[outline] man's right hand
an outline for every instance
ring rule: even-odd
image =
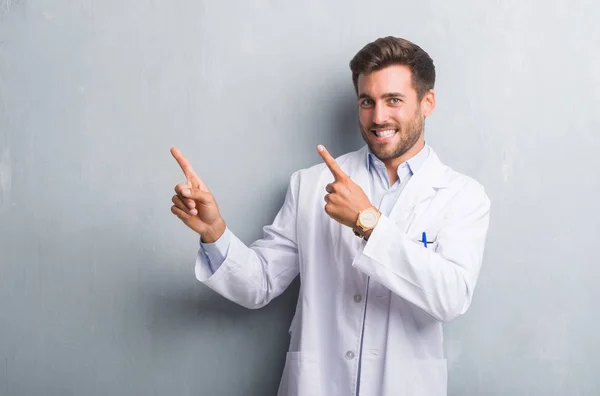
[[[202,241],[208,243],[213,243],[225,232],[226,226],[224,221],[221,216],[215,199],[201,179],[197,176],[189,162],[181,153],[177,148],[173,147],[171,153],[180,166],[186,178],[186,184],[178,184],[175,188],[176,195],[172,198],[173,205],[171,210],[182,222],[202,236]]]

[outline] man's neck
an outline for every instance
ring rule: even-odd
[[[398,167],[403,163],[414,157],[416,155],[424,148],[425,144],[423,137],[421,137],[408,151],[401,156],[384,161],[384,162],[390,183],[391,186],[399,179],[398,172]]]

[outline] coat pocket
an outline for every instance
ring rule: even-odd
[[[409,233],[409,237],[418,244],[424,248],[426,248],[435,251],[437,250],[438,240],[439,228],[435,226],[431,226],[420,228],[416,227],[412,227],[411,231]]]

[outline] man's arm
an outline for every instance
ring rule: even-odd
[[[297,181],[296,173],[292,176],[283,205],[272,224],[263,228],[264,237],[248,247],[228,230],[220,215],[216,201],[204,183],[197,177],[190,164],[177,149],[172,149],[172,153],[182,168],[188,183],[179,185],[174,190],[178,193],[172,199],[174,204],[171,210],[190,228],[201,235],[201,244],[197,257],[195,270],[197,279],[230,300],[248,308],[260,308],[282,293],[299,273],[298,252],[296,241]]]
[[[367,241],[363,251],[353,262],[353,266],[401,297],[414,304],[439,321],[449,321],[465,312],[471,303],[473,292],[480,270],[489,222],[490,202],[482,187],[473,182],[461,191],[454,202],[453,213],[438,233],[436,252],[412,240],[389,218],[382,216]]]
[[[297,182],[295,173],[291,179],[284,202],[272,224],[264,227],[262,238],[247,246],[232,233],[228,231],[223,235],[230,239],[227,252],[222,263],[209,262],[207,255],[201,249],[198,254],[195,269],[197,279],[228,299],[248,308],[255,309],[263,307],[282,293],[299,273],[299,260],[296,239]],[[213,268],[216,263],[217,267],[213,273]]]

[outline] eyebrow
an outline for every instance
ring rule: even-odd
[[[397,92],[393,92],[391,93],[386,93],[381,96],[385,99],[395,97],[405,98],[405,95],[401,93]],[[359,99],[370,98],[371,98],[368,94],[364,93],[362,93],[359,95]]]

